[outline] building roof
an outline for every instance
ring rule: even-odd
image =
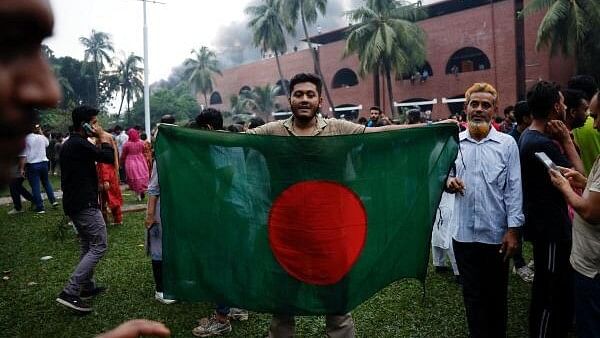
[[[428,14],[424,20],[430,19],[434,17],[440,16],[457,12],[477,7],[487,5],[493,2],[506,1],[504,0],[447,0],[424,6],[423,7]],[[331,43],[345,39],[349,27],[343,27],[341,28],[310,37],[311,42],[322,45]],[[306,39],[302,39],[302,41],[306,41]]]

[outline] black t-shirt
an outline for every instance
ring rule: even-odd
[[[546,135],[537,131],[528,129],[521,135],[519,144],[523,190],[523,195],[525,219],[525,239],[532,241],[540,240],[545,241],[553,241],[571,239],[571,221],[568,214],[568,206],[560,191],[553,186],[547,169],[543,164],[533,153],[538,152],[544,152],[556,165],[570,168],[572,165],[554,141]]]
[[[112,147],[107,143],[102,143],[100,149],[89,142],[79,134],[72,134],[62,147],[60,159],[61,175],[61,183],[63,194],[63,208],[66,215],[72,215],[87,208],[98,208],[98,181],[96,167],[96,162],[109,163],[114,163],[114,152]]]

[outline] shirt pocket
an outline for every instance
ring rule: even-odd
[[[483,169],[484,176],[488,184],[495,186],[501,189],[505,187],[507,174],[507,170],[506,166],[502,165],[493,165]]]

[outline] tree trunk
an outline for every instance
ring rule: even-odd
[[[203,92],[203,95],[205,103],[205,107],[204,107],[205,109],[208,108],[209,104],[208,106],[208,101],[207,96],[205,92]]]
[[[373,73],[373,77],[374,87],[373,86],[374,93],[373,91],[374,99],[374,105],[380,107],[381,107],[381,102],[380,81],[380,71],[379,66],[375,66],[377,67]]]
[[[289,89],[285,84],[285,78],[284,78],[280,63],[278,53],[276,50],[275,53],[276,62],[280,78],[281,86],[283,89],[286,97],[289,97]]]
[[[118,120],[120,117],[121,112],[123,104],[125,97],[125,91],[123,91],[122,94],[122,96],[118,112],[117,117]]]
[[[320,65],[316,52],[313,48],[308,33],[306,21],[304,15],[303,5],[303,1],[301,1],[300,6],[300,14],[305,35],[306,40],[310,50],[314,65],[318,75],[321,79],[325,95],[335,117],[335,106],[328,89],[327,83],[323,77]]]
[[[390,109],[391,113],[390,119],[393,119],[395,109],[393,96],[392,91],[391,72],[390,68],[391,68],[389,64],[385,64],[385,73],[387,85],[388,97],[390,105]]]

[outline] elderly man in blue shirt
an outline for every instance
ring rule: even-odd
[[[491,121],[496,114],[498,97],[497,92],[489,83],[476,83],[465,92],[465,109],[468,121],[468,129],[459,134],[460,146],[461,150],[455,164],[456,168],[455,174],[448,179],[446,189],[449,193],[457,193],[454,210],[456,219],[457,229],[453,237],[453,246],[459,271],[463,279],[463,295],[470,337],[506,337],[507,305],[508,260],[519,247],[519,229],[525,221],[522,209],[522,189],[519,154],[517,144],[511,136],[499,132],[491,127]]]

